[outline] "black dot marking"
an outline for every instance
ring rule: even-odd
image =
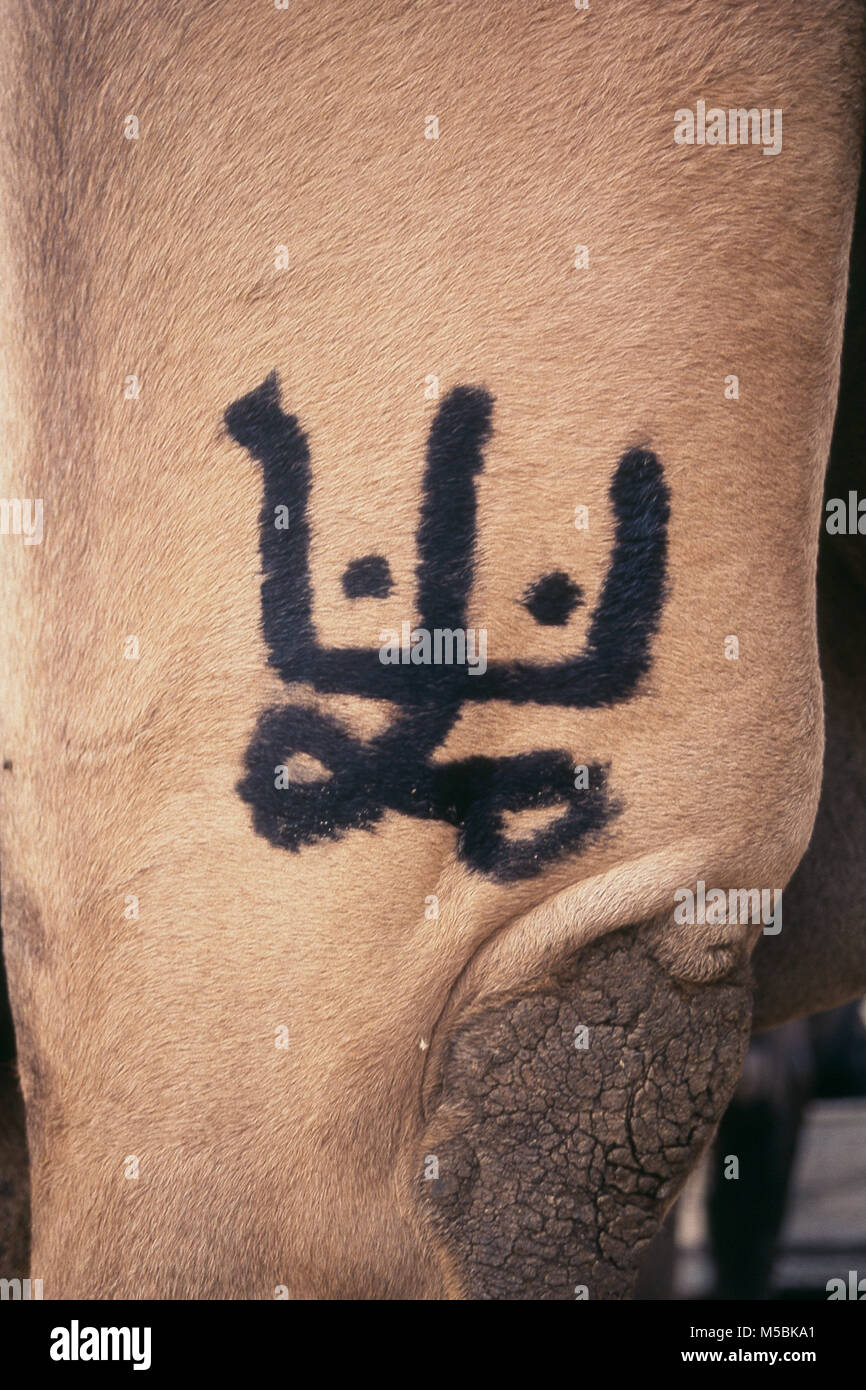
[[[545,626],[564,626],[575,609],[583,603],[583,591],[565,572],[555,571],[540,578],[528,587],[521,601],[536,621]]]
[[[3,765],[3,770],[9,771],[13,771],[13,764],[11,760],[4,760]]]
[[[386,598],[393,590],[393,581],[389,564],[386,558],[380,555],[372,554],[354,559],[347,567],[342,578],[342,587],[347,598],[354,599],[365,597]]]

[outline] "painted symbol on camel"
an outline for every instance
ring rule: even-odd
[[[627,700],[651,664],[651,648],[665,596],[669,495],[659,460],[645,448],[630,449],[619,460],[608,491],[616,530],[609,565],[582,650],[554,663],[490,661],[483,671],[468,664],[383,664],[378,648],[321,646],[313,623],[308,504],[312,478],[308,443],[296,417],[283,413],[277,376],[273,373],[224,413],[228,432],[263,467],[264,493],[260,522],[262,625],[271,663],[284,681],[390,703],[397,710],[389,727],[369,741],[360,740],[338,719],[307,706],[288,704],[264,710],[252,735],[238,792],[251,807],[255,831],[289,851],[355,830],[373,831],[387,811],[454,825],[458,857],[472,869],[503,883],[531,877],[562,855],[578,851],[619,810],[609,794],[607,768],[587,763],[587,786],[576,786],[574,754],[555,749],[498,757],[481,754],[447,762],[432,761],[467,703],[490,700],[594,709]],[[429,432],[416,539],[418,629],[465,633],[474,569],[477,480],[491,432],[493,398],[482,388],[458,386],[442,399]],[[537,622],[563,625],[582,598],[580,588],[560,571],[541,579],[522,600]],[[387,559],[373,555],[352,560],[342,579],[347,598],[388,596],[392,581]],[[320,764],[325,775],[277,787],[274,771],[301,753]],[[561,814],[529,835],[507,834],[508,814],[558,808]],[[274,527],[275,508],[289,506],[290,530]]]

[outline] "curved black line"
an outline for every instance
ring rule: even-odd
[[[466,667],[382,666],[374,649],[316,649],[310,677],[316,688],[324,692],[342,691],[410,706],[447,699],[463,702],[497,700],[591,708],[612,704],[628,697],[650,666],[650,644],[658,628],[666,587],[670,498],[660,462],[651,451],[636,448],[622,456],[608,491],[615,520],[614,548],[583,651],[560,663],[490,662],[484,675],[472,675]]]

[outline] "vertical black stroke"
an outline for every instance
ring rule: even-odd
[[[456,387],[443,400],[437,412],[428,439],[422,501],[416,535],[419,560],[416,571],[418,583],[417,602],[420,626],[429,630],[465,628],[467,603],[473,580],[477,504],[474,478],[484,467],[483,449],[491,433],[492,396],[482,388]]]
[[[311,465],[307,441],[296,417],[282,412],[277,374],[273,371],[257,388],[230,406],[225,412],[224,421],[231,436],[262,464],[264,487],[260,519],[260,550],[264,575],[261,589],[263,634],[270,650],[269,660],[285,681],[302,680],[309,673],[317,641],[312,619],[312,597],[309,560],[310,530],[307,511],[311,485]],[[285,505],[289,511],[289,529],[276,529],[275,508]]]

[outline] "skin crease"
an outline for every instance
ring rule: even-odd
[[[784,887],[808,844],[818,800],[823,744],[814,596],[822,482],[836,398],[860,133],[861,7],[665,2],[599,15],[538,3],[408,5],[396,0],[266,6],[4,4],[0,362],[5,400],[2,496],[44,497],[47,530],[39,547],[2,538],[2,710],[4,945],[27,1114],[32,1190],[32,1268],[50,1297],[219,1297],[444,1298],[628,1297],[640,1254],[709,1137],[734,1086],[749,1032],[751,928],[675,928],[670,916],[678,887]],[[487,629],[495,659],[553,662],[582,649],[608,566],[614,533],[608,490],[618,461],[630,449],[652,449],[670,487],[669,583],[648,671],[627,701],[590,710],[492,701],[466,708],[435,756],[444,761],[565,749],[577,764],[603,764],[621,811],[595,840],[517,883],[500,883],[458,860],[453,826],[389,812],[378,826],[290,852],[256,834],[236,785],[261,711],[288,700],[260,630],[259,468],[223,427],[225,410],[274,371],[311,444],[310,562],[316,627],[327,646],[375,645],[380,628],[414,618],[415,541],[424,450],[435,408],[424,383],[485,388],[497,403],[482,479],[469,624]],[[784,109],[783,152],[674,145],[674,111],[700,99]],[[295,686],[291,698],[371,739],[391,722],[387,703]],[[566,573],[585,596],[566,624],[538,624],[522,600],[532,584]],[[348,601],[342,577],[354,559],[386,556],[394,591]],[[439,140],[423,138],[428,114],[439,115]]]

